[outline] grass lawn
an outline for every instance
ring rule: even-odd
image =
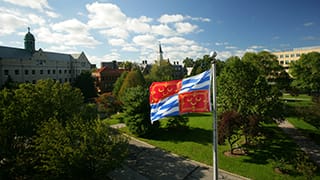
[[[308,120],[308,115],[302,114],[297,113],[297,107],[299,108],[298,110],[300,110],[304,108],[310,108],[313,103],[311,99],[311,96],[305,95],[294,96],[294,97],[288,94],[285,94],[282,99],[286,101],[285,102],[289,110],[288,117],[285,118],[298,129],[315,142],[320,145],[320,129],[318,128],[320,119],[320,117],[318,122],[310,119],[310,117]],[[309,123],[306,121],[310,121],[311,120],[311,123]],[[314,124],[310,124],[313,123],[315,124],[313,125]]]
[[[274,124],[272,125],[265,125],[265,133],[269,137],[264,139],[258,146],[248,147],[249,153],[245,156],[231,157],[223,155],[223,152],[229,150],[227,145],[218,145],[218,168],[253,179],[305,179],[307,178],[297,174],[291,164],[292,161],[295,157],[297,152],[300,152],[299,148]],[[150,137],[146,138],[140,138],[141,140],[165,150],[185,157],[194,160],[204,163],[211,166],[212,164],[212,117],[209,113],[202,115],[189,115],[189,129],[181,130],[170,130],[163,128],[161,128]],[[288,174],[280,174],[275,172],[273,167],[280,162],[284,162],[280,165],[289,169]],[[318,175],[312,179],[320,179],[320,175]],[[166,120],[161,120],[162,124]]]

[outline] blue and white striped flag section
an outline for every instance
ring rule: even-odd
[[[212,72],[211,69],[200,74],[187,78],[180,80],[176,80],[161,82],[153,82],[149,88],[150,94],[150,98],[149,98],[151,109],[151,123],[165,117],[182,115],[182,114],[194,112],[211,112],[210,90],[211,82],[211,76]]]

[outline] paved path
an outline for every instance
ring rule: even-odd
[[[293,139],[300,147],[305,153],[309,155],[310,159],[314,161],[319,168],[320,168],[320,146],[316,144],[312,141],[303,135],[299,130],[295,128],[292,124],[285,120],[286,121],[284,121],[278,125],[281,129],[291,137],[293,138]]]
[[[137,139],[131,137],[129,143],[129,153],[128,157],[126,161],[121,168],[115,170],[110,173],[108,178],[118,180],[147,180],[151,179],[166,180],[173,180],[177,179],[186,180],[196,180],[194,179],[213,180],[212,167],[206,165],[195,161],[190,160],[162,150],[144,142]],[[219,169],[219,179],[232,180],[243,180],[248,178],[242,177]],[[113,127],[117,128],[125,126],[120,124]]]

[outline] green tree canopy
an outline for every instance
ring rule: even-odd
[[[193,67],[194,65],[194,60],[192,58],[186,57],[183,61],[184,66],[187,67]]]
[[[147,76],[146,79],[148,79],[148,85],[152,83],[152,82],[159,81],[166,81],[173,80],[174,74],[174,68],[169,62],[165,60],[161,60],[160,63],[160,65],[156,64],[153,65],[150,72]]]
[[[85,100],[89,100],[89,99],[97,96],[97,94],[94,83],[94,79],[91,75],[91,72],[89,71],[84,71],[78,76],[73,84],[73,86],[79,88],[83,94]]]
[[[223,112],[236,111],[242,116],[242,133],[248,138],[252,129],[251,125],[256,126],[253,128],[258,128],[259,123],[252,121],[257,119],[261,122],[269,122],[281,118],[281,108],[282,110],[281,102],[279,98],[281,94],[276,87],[272,88],[268,83],[265,78],[252,62],[244,61],[237,57],[231,57],[226,62],[225,66],[218,79],[218,99],[219,109]]]
[[[5,89],[0,91],[0,156],[1,164],[0,179],[76,179],[82,174],[85,179],[93,179],[101,173],[104,173],[122,160],[126,150],[125,146],[126,142],[122,138],[116,137],[108,131],[106,127],[95,121],[97,116],[96,110],[96,106],[91,104],[84,104],[82,93],[78,88],[74,88],[68,83],[62,83],[52,80],[39,80],[36,84],[26,83],[20,84],[17,89]]]
[[[269,52],[265,51],[262,51],[258,53],[249,52],[245,53],[243,57],[242,58],[243,61],[252,63],[259,72],[260,74],[261,75],[265,77],[269,83],[274,83],[276,84],[278,88],[287,89],[289,86],[291,81],[289,76],[283,67],[278,63],[277,58],[277,57]]]
[[[123,102],[124,106],[123,105],[125,116],[126,114],[125,119],[126,124],[131,132],[140,136],[149,134],[153,128],[158,127],[159,123],[157,122],[156,122],[152,125],[151,126],[150,115],[149,93],[145,87],[144,89],[141,85],[136,87],[128,88],[125,93],[126,94],[123,98]]]
[[[127,71],[124,71],[116,81],[114,85],[114,87],[112,93],[117,99],[119,99],[118,95],[122,85],[128,73]]]
[[[194,64],[193,68],[191,72],[190,76],[194,76],[195,75],[203,72],[210,69],[212,66],[212,59],[208,56],[210,55],[204,55],[202,59],[200,58],[195,61]],[[224,66],[224,61],[223,61],[216,59],[216,75],[218,76],[222,70]]]
[[[139,69],[135,69],[135,70],[130,71],[126,76],[124,80],[122,85],[118,94],[118,97],[120,97],[120,99],[125,96],[125,92],[128,88],[140,86],[145,87],[146,83],[144,77]]]
[[[293,86],[301,90],[306,92],[319,94],[320,92],[320,53],[316,52],[312,52],[307,54],[302,54],[299,60],[294,62],[290,65],[290,73],[293,77],[293,79],[292,86]]]

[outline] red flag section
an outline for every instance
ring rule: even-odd
[[[185,113],[196,112],[210,112],[210,106],[208,90],[199,90],[195,91],[187,92],[179,94],[179,106],[180,112],[181,114]]]
[[[153,82],[150,87],[149,89],[150,91],[150,100],[149,98],[150,103],[157,103],[161,100],[165,98],[173,95],[178,93],[180,91],[182,84],[181,86],[181,81],[183,80],[171,80],[173,81],[159,82]]]

